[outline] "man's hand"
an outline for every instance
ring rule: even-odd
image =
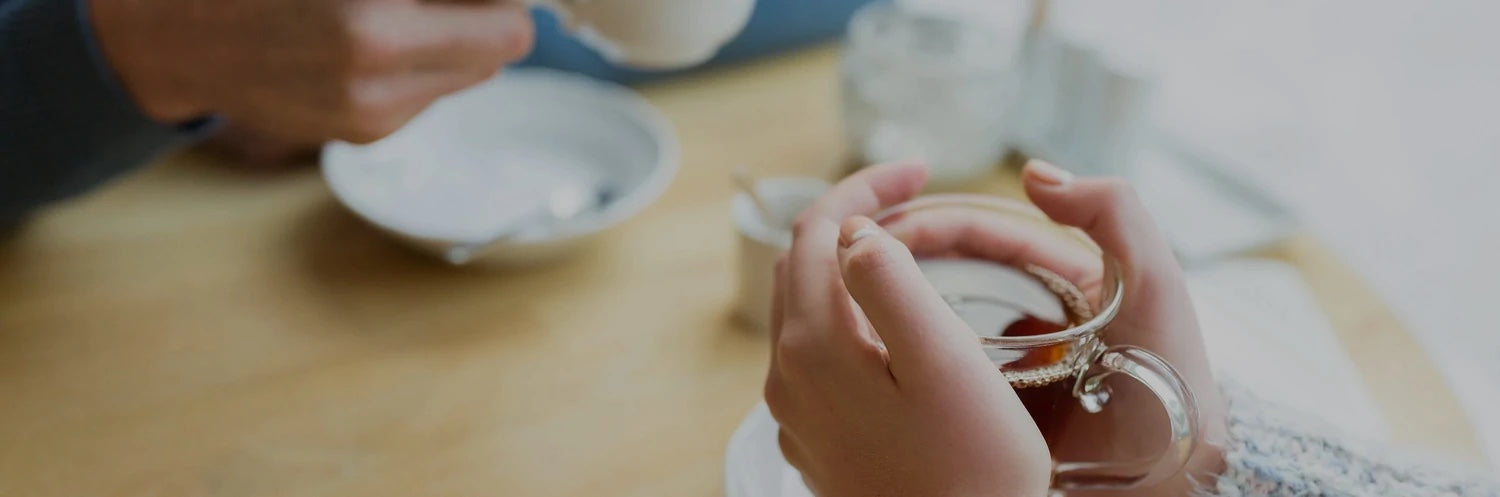
[[[255,129],[271,130],[288,139],[318,141],[333,139],[366,143],[390,134],[439,97],[490,78],[505,64],[523,57],[530,50],[534,30],[525,4],[517,1],[318,0],[90,0],[93,26],[105,57],[135,102],[150,117],[164,123],[181,122],[213,113]]]

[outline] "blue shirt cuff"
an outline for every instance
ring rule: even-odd
[[[104,89],[118,101],[126,103],[134,112],[132,117],[144,127],[154,127],[161,131],[181,134],[183,138],[196,139],[206,137],[223,124],[218,116],[204,116],[181,123],[165,124],[159,123],[144,115],[128,94],[123,85],[105,59],[92,27],[92,13],[89,9],[89,0],[72,0],[76,12],[77,28],[90,61],[98,76],[98,81]]]

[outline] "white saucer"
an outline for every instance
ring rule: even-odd
[[[322,166],[325,179],[339,201],[374,226],[419,249],[441,256],[450,245],[488,240],[500,233],[514,233],[478,257],[484,261],[518,263],[559,256],[585,239],[634,215],[662,194],[678,168],[678,144],[672,127],[654,108],[628,88],[574,74],[544,69],[509,69],[490,81],[441,99],[393,135],[368,145],[332,143],[323,149]],[[564,190],[589,197],[585,209],[562,220],[536,214]]]

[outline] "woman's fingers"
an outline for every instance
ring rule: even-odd
[[[855,216],[844,222],[841,232],[839,256],[843,282],[886,347],[890,371],[898,383],[950,377],[953,365],[971,365],[989,374],[994,368],[981,350],[975,336],[925,278],[907,247],[865,216]]]
[[[819,331],[830,329],[841,316],[832,315],[848,309],[848,298],[839,274],[838,251],[839,222],[854,214],[872,214],[880,209],[909,199],[921,190],[926,178],[926,168],[918,164],[890,164],[867,168],[839,182],[799,216],[795,224],[793,244],[789,252],[787,293],[784,310],[789,318],[795,317],[808,325],[798,330]]]
[[[1168,244],[1158,230],[1146,209],[1128,183],[1116,178],[1077,177],[1048,163],[1034,160],[1025,167],[1024,180],[1027,195],[1036,206],[1057,222],[1082,229],[1108,254],[1117,259],[1124,267],[1129,286],[1150,293],[1162,290],[1164,286],[1181,286],[1180,270]]]
[[[842,180],[817,200],[797,218],[799,223],[817,217],[840,222],[851,215],[870,215],[882,209],[908,200],[920,192],[927,179],[927,167],[919,163],[893,163],[868,167]]]
[[[1098,280],[1103,271],[1098,254],[1072,238],[1071,234],[1021,218],[999,213],[980,212],[969,208],[934,208],[906,213],[882,225],[888,232],[903,243],[919,258],[950,258],[955,257],[981,259],[1017,267],[1033,264],[1046,268],[1081,286]]]
[[[1191,302],[1181,271],[1166,241],[1156,228],[1151,218],[1129,185],[1118,179],[1074,177],[1050,164],[1034,161],[1025,169],[1025,187],[1032,201],[1056,221],[1084,229],[1107,253],[1120,260],[1125,280],[1124,308],[1112,324],[1109,333],[1111,343],[1128,344],[1144,347],[1165,357],[1181,370],[1211,379]],[[1210,388],[1195,384],[1194,388]]]
[[[1198,398],[1199,406],[1205,413],[1222,413],[1222,401],[1218,396],[1194,309],[1180,269],[1166,241],[1129,185],[1118,179],[1076,177],[1054,166],[1037,160],[1027,164],[1024,175],[1026,191],[1033,202],[1057,222],[1082,228],[1107,252],[1120,261],[1125,277],[1124,307],[1110,326],[1107,337],[1111,344],[1125,344],[1143,347],[1166,358],[1188,382]],[[1222,424],[1208,426],[1211,439],[1222,439]]]

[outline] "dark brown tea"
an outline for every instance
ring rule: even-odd
[[[1018,337],[1047,335],[1063,331],[1092,317],[1092,309],[1076,286],[1053,272],[1034,265],[1019,268],[981,260],[953,259],[926,259],[919,263],[926,277],[939,291],[958,315],[979,335],[993,337]],[[1051,445],[1056,439],[1057,416],[1072,402],[1072,375],[1065,364],[1075,344],[1066,342],[1021,350],[992,350],[987,352],[1011,377],[1012,385]],[[1027,373],[1023,380],[1016,379],[1020,372]]]
[[[1001,336],[1018,337],[1043,335],[1063,331],[1092,317],[1092,311],[1082,293],[1075,285],[1052,272],[1036,266],[1028,266],[1024,271],[1048,288],[1058,300],[1066,316],[1067,322],[1042,319],[1028,313],[1008,325]],[[1041,385],[1027,384],[1015,385],[1018,396],[1026,407],[1050,447],[1055,445],[1064,412],[1076,402],[1072,394],[1074,383],[1070,375]],[[1009,369],[1024,369],[1056,364],[1066,359],[1072,344],[1059,344],[1029,351],[1020,359],[1005,365]]]
[[[938,258],[918,261],[924,274],[959,316],[980,336],[995,337],[1042,336],[1067,330],[1092,318],[1093,310],[1077,286],[1051,271],[1034,265],[1019,268],[984,260]],[[1072,397],[1073,375],[1067,364],[1076,343],[1068,342],[1019,350],[986,350],[987,354],[1007,373],[1016,392],[1031,414],[1051,446],[1056,440],[1058,419],[1076,400]]]

